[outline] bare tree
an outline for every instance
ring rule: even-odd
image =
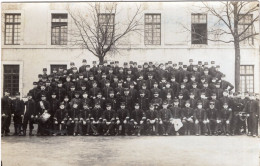
[[[128,35],[133,32],[140,33],[141,29],[141,22],[142,18],[141,13],[141,6],[136,6],[135,12],[131,9],[131,16],[129,15],[120,22],[115,21],[119,15],[119,18],[122,11],[118,11],[118,3],[114,2],[106,3],[108,2],[104,2],[98,3],[88,3],[88,8],[83,11],[75,9],[73,10],[68,5],[68,11],[74,23],[76,28],[72,29],[70,33],[72,37],[69,42],[73,45],[76,45],[88,50],[95,56],[99,58],[99,62],[102,63],[104,59],[108,52],[117,51],[118,49],[117,45],[120,40]],[[87,11],[87,13],[84,12]]]
[[[240,77],[240,44],[243,42],[248,42],[248,44],[253,44],[254,38],[258,37],[259,33],[255,31],[254,24],[256,24],[259,19],[259,6],[258,2],[234,1],[229,1],[225,2],[220,2],[223,4],[218,8],[216,8],[216,5],[210,5],[210,3],[202,2],[203,5],[198,7],[204,12],[212,15],[217,18],[216,21],[212,27],[208,27],[208,31],[206,34],[208,36],[203,36],[204,34],[198,33],[192,28],[190,29],[184,26],[184,28],[202,39],[205,39],[209,41],[215,42],[230,43],[234,43],[235,55],[235,92],[239,91]],[[243,22],[243,24],[239,23]]]

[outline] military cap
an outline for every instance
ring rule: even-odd
[[[204,71],[208,71],[209,70],[206,66],[204,69]]]
[[[103,71],[102,76],[107,74],[104,72]]]
[[[183,93],[181,92],[179,92],[179,96],[183,96]]]
[[[92,61],[92,64],[96,64],[96,61]]]
[[[88,61],[85,59],[83,59],[82,62],[85,63]]]
[[[63,69],[63,67],[59,67],[59,69]]]
[[[220,85],[220,82],[216,82],[216,85]]]
[[[113,78],[118,78],[117,74],[116,76],[115,74]]]
[[[139,106],[139,103],[135,103],[135,106]]]
[[[212,80],[217,80],[217,78],[216,77],[212,77]]]
[[[127,75],[126,78],[131,78],[131,76],[129,75]]]
[[[77,67],[73,67],[73,70],[77,70]]]
[[[144,62],[144,65],[148,65],[148,63],[146,62]]]
[[[125,106],[125,102],[121,102],[120,104],[121,106]]]
[[[184,79],[188,79],[188,76],[184,76],[183,80]]]
[[[47,68],[43,68],[43,71],[47,71]]]
[[[150,65],[152,65],[154,63],[150,61],[149,64]]]
[[[20,95],[20,92],[16,92],[15,94],[16,96]]]
[[[147,86],[146,83],[143,83],[142,86]]]
[[[220,68],[220,65],[217,65],[216,68]]]
[[[63,103],[65,102],[62,102],[61,101],[60,106],[65,104]]]
[[[211,61],[211,64],[215,64],[215,61]]]
[[[52,92],[52,95],[56,95],[56,92]]]
[[[114,94],[114,91],[112,90],[108,93],[110,94]]]
[[[119,61],[115,61],[116,64],[119,64]]]
[[[79,91],[75,91],[75,95],[79,95],[80,94]]]
[[[46,97],[46,95],[44,94],[42,94],[41,97]]]
[[[91,65],[86,65],[87,68],[91,67],[89,66]]]
[[[75,65],[75,63],[74,62],[70,62],[70,65]]]
[[[179,65],[183,65],[183,62],[179,62]]]
[[[42,74],[38,74],[38,78],[41,78],[42,76]]]
[[[168,64],[172,64],[172,61],[168,61]]]
[[[139,93],[141,94],[145,94],[145,91],[144,90],[140,90]]]
[[[46,83],[51,83],[50,80],[47,80]]]
[[[114,64],[114,61],[111,61],[110,64]]]
[[[137,62],[132,63],[135,65],[137,65]]]
[[[222,73],[221,77],[225,77],[227,75],[223,74]]]
[[[175,97],[174,102],[178,102],[180,101],[176,98]]]
[[[166,105],[168,104],[167,101],[162,101],[164,102],[161,104]]]
[[[88,76],[90,77],[94,77],[94,74],[92,73]]]
[[[107,63],[107,60],[102,61],[105,63]]]
[[[200,100],[198,100],[197,103],[197,105],[202,105],[202,101]]]
[[[38,83],[37,82],[33,82],[33,85],[38,85]]]
[[[193,62],[193,59],[189,59],[189,62]]]
[[[202,61],[198,61],[198,64],[201,65],[202,63]]]
[[[152,73],[148,73],[148,76],[152,76]]]
[[[215,104],[215,102],[214,101],[210,101],[210,104]]]
[[[216,96],[216,93],[214,92],[210,95],[212,96]]]
[[[107,80],[106,79],[105,84],[110,83],[110,82],[111,81]]]
[[[158,82],[155,81],[154,84],[158,85]]]
[[[184,85],[186,84],[182,82],[180,85]]]
[[[70,88],[75,88],[75,85],[71,85]]]
[[[155,91],[154,94],[159,94],[158,91]]]
[[[175,75],[171,75],[171,78],[175,78],[176,76]]]
[[[129,64],[133,64],[133,61],[130,61]]]
[[[170,82],[166,82],[166,86],[168,83],[170,86]]]
[[[223,105],[228,105],[228,103],[229,102],[225,101],[224,100]]]
[[[192,85],[197,85],[197,82],[193,82]]]
[[[201,75],[201,80],[204,80],[205,78],[204,74],[202,77]]]
[[[205,92],[201,92],[201,95],[205,95]]]
[[[185,103],[189,103],[190,105],[190,101],[188,100],[187,99]]]
[[[175,67],[178,65],[175,63],[172,65]]]
[[[187,68],[187,65],[183,65],[183,68]]]
[[[119,80],[118,83],[123,83],[123,81],[121,80]]]
[[[79,76],[83,76],[83,73],[79,73]]]
[[[98,92],[97,95],[102,95],[102,93],[100,92]]]
[[[142,68],[142,66],[140,65],[138,65],[138,68]]]
[[[57,69],[55,68],[53,68],[53,71],[57,71]]]
[[[193,75],[192,73],[191,78],[195,77],[194,73]]]
[[[124,88],[124,91],[129,91],[129,89],[128,88]]]
[[[123,65],[128,65],[127,61],[126,63],[125,61]]]
[[[208,65],[208,62],[204,62],[204,65]]]
[[[82,84],[81,87],[86,87],[86,84]]]

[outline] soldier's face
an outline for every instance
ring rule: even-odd
[[[167,108],[167,104],[164,104],[163,107],[165,110]]]
[[[41,97],[41,98],[44,102],[46,99],[46,97]]]
[[[158,84],[154,84],[154,87],[157,88],[158,86]]]
[[[88,67],[87,66],[86,71],[90,71],[90,68]]]
[[[171,78],[171,81],[174,82],[175,82],[175,78]]]
[[[158,94],[154,94],[154,97],[158,97],[159,95]]]
[[[188,79],[187,79],[182,80],[186,83],[187,81],[188,83]]]
[[[124,94],[127,95],[129,94],[129,91],[125,91]]]
[[[71,91],[75,91],[75,88],[71,88]]]
[[[96,96],[99,98],[101,98],[103,96],[100,94]]]
[[[32,99],[32,96],[28,96],[28,100]]]
[[[75,97],[78,98],[79,98],[79,94],[75,94]]]
[[[58,84],[58,87],[62,87],[62,84]]]
[[[184,97],[181,95],[179,95],[179,99],[182,99]]]
[[[202,108],[202,105],[200,105],[196,106],[200,109]]]
[[[196,71],[197,71],[197,67],[194,67],[193,70]]]
[[[83,107],[84,109],[88,109],[88,105],[84,105]]]
[[[228,108],[228,105],[226,104],[222,106],[226,109]]]
[[[185,85],[181,85],[181,88],[184,89],[185,87]]]
[[[107,110],[111,110],[111,106],[107,106],[107,108],[106,106]]]
[[[45,90],[45,87],[43,86],[41,86],[41,90]]]
[[[73,70],[73,73],[76,73],[77,71],[78,70]]]
[[[97,84],[93,84],[93,87],[97,87]]]
[[[60,109],[64,109],[65,108],[64,105],[60,105]]]
[[[207,69],[205,72],[204,70],[204,74],[208,74],[208,73]]]
[[[208,84],[203,84],[204,87],[208,87]]]
[[[220,85],[216,85],[216,88],[220,88]]]
[[[80,79],[83,79],[83,76],[79,76]]]
[[[191,97],[190,98],[194,99],[195,96],[193,94],[189,96]]]
[[[146,95],[144,94],[140,94],[141,97],[144,97]]]
[[[66,78],[66,81],[69,82],[70,82],[71,79],[70,78]]]
[[[82,90],[86,90],[86,87],[81,87]]]
[[[226,96],[229,94],[226,92],[224,92],[223,95]]]
[[[88,78],[91,80],[93,80],[95,78],[91,76],[91,77]]]
[[[127,81],[130,81],[132,79],[129,77],[127,77]]]
[[[88,97],[88,94],[83,94],[83,97],[86,98]]]
[[[154,106],[150,106],[150,110],[154,111]]]
[[[114,94],[110,94],[110,97],[113,98],[114,98]]]
[[[190,107],[190,104],[188,103],[185,104],[186,107]]]
[[[139,109],[139,105],[135,105],[135,109]]]
[[[64,98],[64,101],[67,102],[70,100],[68,98]]]
[[[114,80],[113,78],[114,82],[118,82],[118,78],[114,78]]]
[[[216,79],[212,79],[212,82],[215,83],[216,81]]]
[[[125,105],[121,105],[121,107],[120,105],[121,109],[125,109]]]
[[[206,96],[205,95],[201,95],[201,98],[205,98]]]
[[[77,104],[73,104],[73,108],[77,108],[79,106]]]
[[[52,95],[53,100],[55,97],[56,99],[56,95]]]
[[[170,88],[170,84],[166,84],[166,88]]]
[[[194,81],[195,81],[195,77],[191,77],[191,80]]]
[[[171,95],[167,95],[167,98],[170,99],[171,97]]]
[[[216,96],[215,95],[210,97],[213,99],[216,99]]]

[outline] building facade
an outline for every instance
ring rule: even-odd
[[[216,17],[202,10],[200,2],[141,2],[137,3],[131,2],[118,2],[118,13],[115,17],[116,22],[124,22],[126,18],[129,18],[136,6],[140,4],[142,11],[142,23],[143,31],[140,33],[129,34],[119,42],[117,52],[112,52],[105,58],[109,61],[119,60],[121,64],[125,61],[136,61],[140,64],[146,61],[159,62],[163,63],[168,61],[188,63],[189,59],[193,59],[196,64],[198,61],[207,62],[215,61],[216,65],[221,65],[221,71],[226,74],[226,78],[230,83],[234,84],[235,63],[235,52],[233,43],[226,43],[213,41],[208,39],[214,37],[209,31],[219,21]],[[93,60],[99,60],[93,54],[85,49],[68,44],[71,38],[70,30],[76,27],[68,11],[68,5],[73,10],[83,9],[86,13],[91,11],[84,9],[87,4],[82,2],[74,2],[72,3],[2,3],[2,33],[1,37],[2,69],[2,89],[10,89],[12,94],[19,90],[23,97],[32,87],[32,83],[38,79],[37,77],[44,67],[50,72],[52,68],[60,66],[69,67],[69,62],[75,62],[76,66],[80,67],[82,59],[87,59],[88,64],[92,64]],[[258,38],[251,38],[241,43],[241,83],[240,87],[241,91],[259,92],[259,42]],[[260,13],[257,11],[239,22],[242,31],[249,20],[253,18]],[[256,22],[248,31],[249,34],[253,31],[259,32],[259,22]],[[218,10],[221,10],[221,3],[217,2],[208,2]],[[222,38],[227,39],[231,36],[227,35]],[[253,2],[252,5],[258,5],[258,2]],[[199,33],[204,37],[197,37]]]

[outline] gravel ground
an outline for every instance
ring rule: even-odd
[[[3,137],[1,144],[3,166],[57,166],[100,165],[105,166],[130,165],[137,166],[144,165],[151,166],[155,165],[188,166],[255,166],[259,165],[259,138],[255,138],[244,136],[167,136],[143,136],[139,137],[133,136],[119,136],[115,137],[111,136],[79,136],[75,137],[71,136],[60,136],[54,137],[50,136],[30,137],[9,136],[11,137]]]

